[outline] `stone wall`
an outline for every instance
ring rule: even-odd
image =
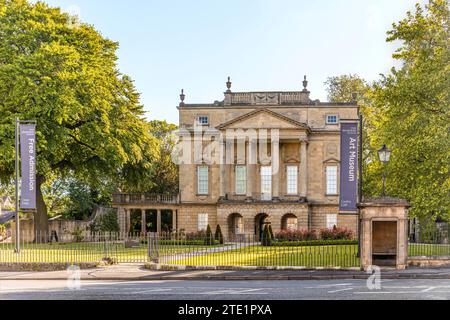
[[[339,206],[319,205],[315,205],[311,207],[311,223],[310,227],[314,230],[319,230],[327,227],[327,215],[338,215],[338,227],[345,228],[352,230],[356,236],[358,233],[358,214],[353,215],[343,214],[339,214]]]
[[[56,232],[60,242],[71,242],[75,240],[75,236],[73,234],[76,230],[80,230],[87,233],[90,229],[89,228],[92,222],[86,221],[57,220],[50,220],[49,223],[48,235],[51,236],[53,232]],[[21,241],[26,243],[33,242],[35,238],[34,221],[31,217],[30,219],[22,219],[20,222],[20,227]],[[15,238],[15,222],[11,222],[12,238],[13,242]]]
[[[212,227],[213,233],[218,222],[217,217],[217,205],[203,205],[201,204],[197,205],[193,205],[185,204],[180,207],[179,212],[178,223],[178,230],[183,230],[188,233],[194,232],[198,232],[198,220],[199,214],[208,214],[208,224]]]

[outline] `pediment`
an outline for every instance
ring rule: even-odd
[[[262,109],[260,110],[256,110],[227,122],[219,126],[218,129],[300,129],[307,130],[309,129],[307,125],[285,116],[270,110],[266,109]]]

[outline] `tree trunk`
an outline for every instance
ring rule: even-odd
[[[46,179],[42,176],[37,176],[37,195],[36,199],[37,209],[34,218],[35,240],[37,243],[47,242],[49,238],[48,235],[49,220],[48,217],[46,204],[45,204],[41,188]]]

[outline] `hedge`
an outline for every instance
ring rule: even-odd
[[[161,240],[157,243],[160,245],[174,245],[183,246],[210,246],[205,244],[206,241],[204,240]],[[214,245],[218,245],[221,243],[218,241],[211,241],[211,246]]]
[[[320,246],[353,245],[357,245],[359,241],[355,240],[316,240],[312,241],[273,241],[271,245],[273,246],[282,247],[297,247],[316,246]]]

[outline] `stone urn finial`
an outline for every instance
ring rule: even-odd
[[[304,89],[302,90],[305,92],[309,90],[307,90],[308,84],[307,77],[305,74],[303,84]]]
[[[180,102],[181,100],[180,105],[180,106],[184,105],[184,103],[186,95],[184,93],[184,89],[182,89],[181,91],[180,98]]]
[[[228,77],[228,80],[226,84],[228,91],[227,89],[227,93],[231,93],[232,82],[231,81],[231,77]]]

